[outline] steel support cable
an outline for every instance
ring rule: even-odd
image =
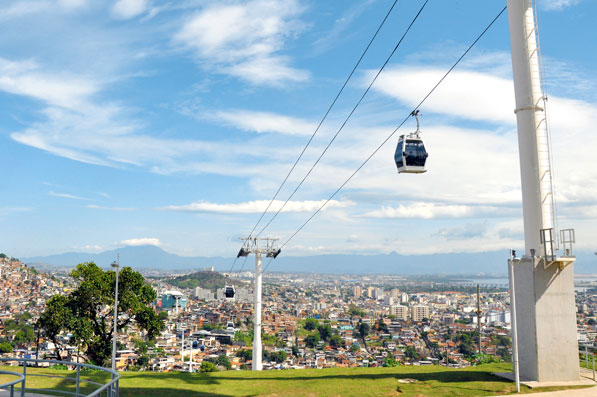
[[[232,265],[228,273],[229,275],[231,274],[234,267],[238,259],[238,255],[234,260]]]
[[[395,6],[398,0],[395,0],[380,24],[375,33],[368,44],[337,94],[313,133],[299,155],[288,173],[277,190],[276,192],[250,233],[251,236],[271,206],[297,165],[300,160],[316,135],[342,93],[367,52]]]
[[[383,26],[397,3],[398,0],[394,0],[392,5],[381,22],[368,44],[337,94],[313,133],[302,150],[279,187],[263,212],[249,234],[251,236],[262,220],[265,215],[268,211],[297,165],[321,127],[347,85],[356,70]],[[236,260],[235,260],[229,272],[233,270]]]
[[[429,0],[426,0],[410,23],[398,42],[392,51],[376,74],[369,85],[339,128],[317,159],[290,195],[283,204],[270,219],[267,223],[259,232],[256,236],[261,235],[265,230],[277,217],[296,193],[317,165],[343,129],[370,90],[372,86],[376,81],[402,43],[404,39],[422,12]]]
[[[242,264],[238,272],[238,274],[237,278],[239,277],[242,272],[242,270],[243,270],[246,263],[248,259],[248,256],[246,256],[245,259]]]
[[[361,164],[334,192],[285,242],[279,248],[284,248],[306,225],[335,197],[337,193],[341,191],[344,187],[371,159],[396,133],[406,122],[410,117],[410,113],[381,143]],[[493,19],[466,50],[435,85],[415,107],[413,111],[418,109],[432,94],[438,87],[455,68],[492,26],[506,10],[507,6],[504,7]],[[264,268],[263,272],[265,272],[273,260],[271,258]]]

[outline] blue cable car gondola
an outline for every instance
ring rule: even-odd
[[[420,137],[419,120],[418,118],[419,110],[415,110],[410,114],[415,117],[417,122],[417,128],[415,132],[405,135],[401,135],[399,138],[395,154],[395,162],[399,173],[422,173],[426,172],[425,165],[428,154],[426,151],[423,141]]]

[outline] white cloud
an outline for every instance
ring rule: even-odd
[[[24,212],[29,212],[33,210],[33,208],[27,207],[0,207],[0,217],[16,214]]]
[[[96,244],[87,244],[80,248],[89,252],[93,252],[95,253],[103,251],[105,249],[101,246]],[[79,248],[74,248],[78,250]]]
[[[377,218],[403,218],[407,219],[411,218],[420,219],[449,218],[466,218],[496,216],[505,216],[512,215],[513,211],[511,209],[489,206],[457,205],[449,205],[437,204],[429,202],[419,202],[408,205],[400,205],[397,207],[382,206],[381,209],[366,213],[365,216]]]
[[[442,83],[422,107],[424,114],[425,110],[473,120],[488,121],[509,124],[515,124],[515,118],[513,114],[514,104],[513,84],[511,80],[481,72],[473,71],[454,70]],[[413,107],[417,105],[446,72],[442,68],[403,66],[391,69],[381,74],[374,86],[374,89],[392,97],[409,106]]]
[[[90,199],[86,198],[70,194],[64,193],[58,193],[53,191],[49,191],[48,194],[50,196],[64,198],[79,200],[88,200]]]
[[[299,30],[298,16],[303,12],[298,0],[253,0],[242,4],[234,3],[209,5],[185,22],[184,26],[174,37],[175,41],[194,50],[201,64],[205,66],[212,65],[217,70],[233,75],[255,84],[277,85],[285,81],[305,81],[309,76],[308,72],[291,67],[289,58],[277,54],[284,46],[285,40]]]
[[[124,240],[120,242],[122,245],[129,246],[138,246],[149,245],[158,246],[158,247],[162,245],[161,241],[157,238],[132,238],[134,239],[130,239]]]
[[[208,117],[223,121],[228,124],[242,130],[260,133],[278,133],[292,135],[311,135],[315,129],[316,125],[305,120],[297,118],[266,112],[260,112],[244,110],[230,110],[228,111],[220,111],[212,115],[206,116]]]
[[[133,18],[143,13],[147,10],[149,4],[147,0],[119,0],[112,6],[112,13],[116,18],[121,19],[128,19]]]
[[[124,207],[111,207],[95,205],[87,205],[86,208],[92,209],[96,209],[114,211],[131,211],[135,210],[134,208]]]
[[[253,59],[225,68],[230,74],[249,81],[254,84],[261,84],[265,85],[269,84],[274,85],[284,81],[301,82],[309,79],[310,75],[307,71],[295,69],[291,67],[287,66],[288,61],[288,57],[271,56],[270,57],[258,58]]]
[[[75,9],[85,6],[87,4],[87,0],[58,0],[59,5],[64,8],[68,10]]]
[[[32,61],[11,61],[0,57],[0,90],[17,95],[29,96],[45,102],[50,105],[54,105],[71,109],[83,106],[85,105],[89,97],[98,91],[98,84],[92,80],[74,76],[55,74],[56,73],[49,74],[41,71],[39,65]]]
[[[541,0],[542,7],[547,10],[559,11],[564,9],[565,8],[573,6],[578,4],[582,0],[543,0],[542,2]]]
[[[264,211],[269,203],[268,199],[241,203],[223,204],[204,202],[197,202],[186,205],[175,206],[175,205],[168,206],[162,209],[167,210],[189,212],[205,212],[231,214],[254,213],[260,213]],[[316,210],[324,204],[325,200],[318,201],[289,201],[281,212],[312,212]],[[341,201],[331,200],[324,209],[339,208],[345,208],[353,205],[353,203],[348,201]],[[272,214],[280,209],[284,202],[279,200],[275,200],[269,210]]]
[[[85,0],[18,0],[12,2],[7,5],[0,6],[0,19],[19,17],[33,14],[60,11],[70,12],[85,7],[89,3]]]

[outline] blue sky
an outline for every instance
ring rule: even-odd
[[[128,245],[153,244],[180,255],[231,256],[239,249],[238,237],[249,232],[293,163],[393,1],[387,0],[347,1],[281,0],[224,1],[80,0],[4,0],[0,6],[0,141],[2,148],[0,196],[0,250],[18,257],[77,251],[96,252]],[[398,252],[404,254],[481,251],[523,247],[521,201],[507,19],[505,14],[421,108],[423,137],[430,153],[426,175],[397,175],[393,161],[396,139],[392,139],[348,185],[285,249],[287,255]],[[402,120],[499,11],[506,1],[431,0],[387,67],[319,165],[265,234],[286,240]],[[597,53],[594,49],[596,2],[592,0],[538,0],[542,55],[548,95],[560,227],[576,227],[578,248],[593,249],[597,236],[597,170],[595,156],[597,149]],[[285,200],[340,125],[423,2],[400,0],[378,37],[278,199]],[[401,134],[414,130],[414,119],[403,127]]]

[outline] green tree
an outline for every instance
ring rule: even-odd
[[[390,354],[385,358],[383,366],[386,367],[396,367],[397,365],[397,363],[394,358],[393,355]]]
[[[292,347],[292,355],[294,356],[298,356],[299,352],[298,346],[294,345]]]
[[[305,343],[307,347],[311,348],[315,348],[320,340],[320,336],[319,333],[315,332],[306,337],[305,339]]]
[[[340,347],[344,345],[344,342],[341,336],[337,334],[335,334],[330,337],[329,342],[330,346],[335,347]]]
[[[215,364],[222,367],[227,368],[225,369],[230,370],[232,367],[230,362],[227,356],[225,355],[219,355],[217,359],[216,360]]]
[[[285,351],[282,350],[274,352],[275,351],[263,351],[263,359],[269,361],[274,361],[277,363],[281,363],[285,361],[287,357],[287,355]]]
[[[350,349],[352,353],[355,353],[359,351],[360,349],[359,345],[355,343],[351,346],[351,349]]]
[[[39,318],[39,324],[48,338],[57,344],[59,334],[66,332],[73,333],[73,342],[79,346],[84,346],[90,361],[100,365],[106,365],[110,358],[111,352],[112,329],[114,320],[113,312],[115,280],[116,275],[114,271],[104,271],[92,262],[79,264],[70,274],[79,286],[67,296],[55,295],[47,302],[46,309]],[[119,292],[117,329],[121,331],[130,325],[135,324],[141,329],[147,331],[147,340],[153,340],[164,328],[164,324],[150,305],[156,298],[155,290],[144,280],[142,275],[125,266],[119,273]]]
[[[476,348],[472,341],[464,341],[466,342],[462,342],[458,345],[458,349],[461,354],[462,354],[466,357],[473,357],[476,353]]]
[[[147,367],[149,364],[149,357],[146,355],[141,355],[136,361],[136,363],[135,363],[138,367],[142,369]]]
[[[504,347],[500,347],[496,350],[496,354],[503,360],[506,361],[510,361],[512,357],[508,348]]]
[[[217,371],[217,367],[216,366],[213,362],[207,361],[203,361],[200,367],[200,372],[215,372]]]
[[[358,324],[358,331],[362,338],[364,338],[369,334],[370,330],[370,325],[366,323],[362,322]]]
[[[418,360],[420,356],[419,355],[415,349],[415,348],[411,346],[407,346],[404,352],[405,356],[413,360]]]
[[[383,318],[380,318],[377,324],[377,328],[378,332],[383,333],[389,333],[389,330],[387,325],[383,320]]]
[[[34,342],[35,340],[35,334],[33,329],[34,328],[28,325],[20,329],[15,335],[13,342],[17,344],[17,345],[21,345]]]
[[[11,344],[7,342],[0,342],[0,353],[11,353],[13,350],[13,348]]]
[[[316,329],[318,325],[318,321],[315,319],[311,318],[307,318],[305,322],[304,329],[309,330],[307,331],[312,331]]]
[[[348,314],[352,317],[363,317],[365,314],[364,310],[361,309],[355,305],[350,305],[349,308]]]
[[[53,295],[46,303],[46,307],[44,311],[40,316],[38,322],[38,326],[43,329],[47,337],[57,346],[61,346],[62,343],[58,336],[64,331],[68,330],[75,321],[73,311],[70,306],[73,304],[66,295]],[[56,352],[59,360],[62,360],[59,349],[57,347]]]
[[[237,353],[237,357],[240,357],[243,361],[247,361],[251,359],[252,359],[252,349],[242,349],[244,350],[239,350]]]
[[[329,323],[327,324],[322,324],[317,327],[319,333],[322,340],[327,340],[331,337],[332,333],[332,329]]]

